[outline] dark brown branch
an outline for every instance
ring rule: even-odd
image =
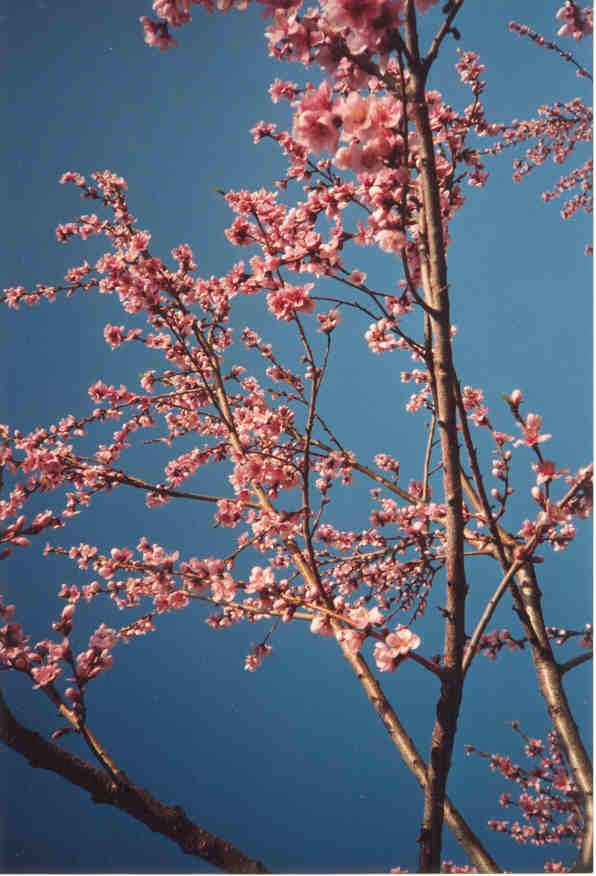
[[[450,8],[445,20],[432,42],[431,47],[425,59],[425,64],[427,70],[432,64],[435,60],[441,44],[444,39],[452,30],[452,25],[453,21],[463,4],[464,0],[454,0],[448,4]]]
[[[404,762],[416,779],[422,790],[426,789],[428,781],[428,767],[398,717],[363,657],[359,654],[353,655],[345,643],[338,640],[339,647],[359,680],[369,701],[383,723],[391,739],[398,750]],[[444,795],[443,802],[445,822],[455,838],[465,851],[472,865],[481,873],[498,873],[502,871],[448,797]],[[332,627],[337,623],[332,619]]]
[[[8,746],[27,759],[32,767],[44,769],[55,773],[91,795],[92,802],[114,806],[144,824],[152,831],[161,834],[174,841],[185,854],[194,855],[227,873],[269,873],[261,862],[248,857],[230,843],[217,837],[190,821],[180,807],[171,807],[161,803],[145,790],[132,784],[127,777],[115,784],[105,772],[94,767],[20,724],[11,713],[0,692],[0,739]]]
[[[445,553],[447,580],[446,584],[444,666],[450,678],[442,682],[431,743],[423,818],[420,833],[419,872],[440,872],[441,851],[446,783],[450,768],[463,688],[462,660],[465,643],[465,604],[467,589],[464,560],[464,529],[461,472],[454,392],[456,379],[451,348],[450,308],[441,200],[435,162],[434,144],[425,92],[428,68],[420,56],[414,0],[407,0],[405,15],[405,39],[410,58],[408,94],[419,147],[419,182],[422,199],[421,258],[424,299],[428,309],[432,338],[433,391],[440,438],[447,534]]]

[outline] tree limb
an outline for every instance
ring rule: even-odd
[[[91,794],[92,802],[114,806],[144,824],[152,831],[161,834],[174,841],[185,854],[194,855],[227,873],[269,873],[261,862],[250,858],[230,843],[210,833],[189,820],[181,807],[170,807],[160,802],[147,791],[132,784],[127,777],[115,784],[105,772],[94,767],[20,724],[10,711],[0,691],[0,739],[8,746],[27,759],[32,767],[44,769],[55,773]]]

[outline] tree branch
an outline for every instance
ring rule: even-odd
[[[10,711],[0,691],[0,738],[9,747],[27,759],[32,767],[44,769],[55,773],[91,795],[92,802],[114,806],[144,824],[152,831],[163,835],[175,842],[185,854],[194,855],[227,873],[269,873],[260,861],[251,859],[230,843],[212,834],[190,821],[181,807],[171,807],[161,803],[147,791],[132,784],[124,774],[120,773],[123,780],[115,784],[106,773],[94,767],[20,724]]]
[[[451,349],[451,324],[441,197],[436,169],[433,137],[425,91],[428,68],[420,56],[415,8],[412,0],[407,1],[405,19],[405,36],[410,59],[410,77],[408,92],[419,148],[419,177],[424,231],[421,235],[421,263],[428,268],[422,271],[424,298],[429,314],[433,340],[432,359],[434,373],[432,383],[440,436],[447,535],[445,552],[447,580],[446,585],[445,616],[444,666],[450,677],[442,683],[432,736],[420,840],[419,872],[440,872],[445,789],[450,768],[463,688],[462,660],[465,643],[465,603],[467,591],[464,558],[464,529],[461,472],[454,392],[456,378]]]
[[[404,762],[416,779],[424,791],[428,783],[428,773],[426,764],[384,694],[379,684],[362,656],[351,653],[343,642],[338,642],[343,654],[358,678],[371,704],[381,719],[390,737],[401,755]],[[481,873],[498,873],[502,872],[470,827],[448,797],[443,797],[443,811],[445,822],[455,838],[466,852],[472,865]],[[337,622],[332,621],[332,627]]]
[[[583,663],[593,659],[593,655],[592,652],[587,652],[579,655],[569,660],[564,663],[559,665],[559,669],[561,674],[562,675],[579,665],[583,664]]]

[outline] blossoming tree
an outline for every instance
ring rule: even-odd
[[[100,210],[57,227],[59,241],[105,234],[112,248],[97,261],[69,269],[63,285],[11,286],[2,296],[10,309],[84,292],[118,296],[128,324],[105,325],[104,338],[112,350],[135,343],[166,359],[140,376],[140,389],[97,382],[89,388],[94,410],[24,434],[8,425],[0,427],[5,496],[1,500],[3,559],[68,525],[103,494],[145,496],[147,507],[203,507],[217,527],[230,530],[229,549],[216,557],[182,544],[174,551],[141,535],[135,547],[49,541],[44,553],[67,557],[89,576],[83,585],[64,584],[57,595],[65,604],[45,639],[35,642],[19,621],[19,606],[1,602],[0,655],[4,669],[20,674],[61,716],[54,740],[69,733],[82,737],[99,768],[22,726],[2,698],[2,738],[13,750],[177,842],[183,850],[229,872],[266,872],[265,865],[138,787],[92,730],[93,681],[112,667],[114,647],[152,633],[166,614],[206,605],[206,624],[217,631],[248,622],[264,632],[244,661],[247,671],[258,669],[287,625],[309,625],[314,649],[318,638],[333,639],[424,797],[417,837],[419,872],[501,872],[497,859],[447,793],[467,674],[486,657],[522,649],[531,655],[534,679],[552,722],[546,743],[513,721],[529,761],[523,768],[504,755],[467,748],[517,787],[498,801],[521,815],[488,823],[490,829],[539,846],[570,842],[565,861],[548,861],[546,869],[592,871],[592,765],[565,690],[565,675],[591,658],[591,626],[580,618],[575,629],[565,629],[542,611],[541,563],[558,562],[591,509],[592,466],[573,471],[547,456],[541,415],[532,411],[531,393],[506,386],[502,409],[489,411],[481,388],[459,381],[447,259],[453,221],[466,202],[466,186],[484,187],[491,157],[509,148],[526,150],[513,164],[518,181],[550,157],[560,164],[591,138],[591,112],[580,99],[541,108],[537,119],[509,124],[491,120],[485,107],[482,58],[459,48],[453,60],[460,79],[470,90],[470,104],[457,113],[431,85],[434,64],[458,42],[467,11],[463,0],[389,0],[330,0],[304,10],[299,0],[260,0],[272,57],[322,71],[320,83],[300,85],[277,78],[269,89],[274,102],[289,100],[294,118],[291,133],[261,121],[252,131],[255,141],[274,141],[288,161],[276,191],[218,191],[236,216],[224,234],[248,253],[225,276],[202,278],[189,244],[174,248],[175,271],[152,250],[150,232],[137,229],[123,178],[109,171],[61,176]],[[423,448],[418,471],[400,471],[399,441],[387,435],[362,458],[326,415],[325,401],[337,336],[358,319],[362,327],[361,356],[373,354],[414,388],[396,429]],[[395,705],[391,683],[408,662],[434,691],[436,706],[424,751],[409,736],[407,708]],[[177,45],[170,30],[190,22],[191,0],[154,0],[156,20],[141,18],[146,43],[164,50]],[[234,318],[244,295],[267,311],[301,349],[298,362]],[[565,195],[564,218],[591,211],[592,163],[589,159],[562,177],[544,199]],[[138,470],[129,449],[138,438],[172,448],[164,473],[152,479]],[[353,530],[338,522],[355,478],[371,484],[370,518]],[[592,13],[569,0],[557,13],[560,36],[579,40],[592,32]],[[122,624],[99,623],[84,648],[75,645],[87,611],[99,610],[107,599],[122,611]],[[589,78],[570,51],[513,22],[510,30]],[[363,250],[380,251],[385,281],[372,283],[360,266]],[[469,859],[463,868],[441,858],[445,825]],[[118,429],[90,454],[78,448],[89,432],[115,421]],[[217,463],[221,471],[218,492],[206,495],[196,487],[202,470]],[[493,561],[494,587],[481,599],[474,582],[487,558]],[[516,617],[516,630],[494,629],[492,616],[508,600]],[[533,513],[525,519],[518,516],[515,492],[531,497]],[[441,635],[424,623],[430,607],[441,616]],[[560,657],[559,647],[568,642],[580,645],[572,658]],[[245,9],[248,0],[222,2],[220,10]]]

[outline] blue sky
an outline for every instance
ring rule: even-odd
[[[89,209],[72,186],[57,185],[63,171],[113,170],[127,179],[131,211],[152,234],[151,251],[168,261],[172,246],[190,243],[202,277],[223,274],[245,253],[231,247],[223,233],[233,217],[214,189],[269,187],[284,171],[275,143],[253,144],[249,130],[259,119],[290,125],[288,106],[272,104],[266,90],[275,77],[304,82],[306,71],[268,59],[259,9],[209,16],[197,7],[191,24],[177,33],[181,48],[165,55],[144,46],[138,18],[151,10],[147,0],[108,0],[100,4],[25,2],[0,6],[5,133],[0,144],[5,175],[1,287],[60,282],[68,268],[107,250],[102,240],[58,245],[54,227]],[[278,872],[385,872],[397,865],[415,870],[422,795],[395,752],[335,645],[292,623],[273,639],[274,653],[256,674],[243,672],[244,656],[266,629],[240,626],[218,634],[205,626],[200,608],[161,617],[156,634],[114,650],[115,668],[95,683],[88,723],[130,779]],[[457,365],[462,383],[483,387],[493,421],[506,432],[516,430],[500,396],[518,387],[526,394],[526,411],[539,411],[552,438],[546,456],[573,470],[589,461],[592,443],[592,366],[591,261],[582,254],[592,229],[584,218],[562,222],[557,201],[545,206],[539,197],[564,171],[550,164],[521,184],[511,183],[511,153],[490,162],[491,178],[483,190],[466,190],[468,201],[453,223],[449,262]],[[0,747],[5,789],[0,821],[1,868],[6,872],[211,872],[210,868],[117,811],[93,805],[86,795]],[[0,421],[25,430],[92,410],[87,388],[98,379],[136,389],[139,372],[156,366],[130,344],[113,354],[102,339],[104,324],[126,322],[116,300],[91,294],[2,314]],[[527,734],[544,738],[549,719],[535,688],[529,655],[525,651],[492,662],[480,657],[468,680],[448,792],[505,870],[542,870],[543,854],[484,831],[487,819],[501,817],[497,797],[507,787],[479,760],[464,757],[464,743],[524,759],[508,721],[518,719]],[[402,411],[411,390],[398,379],[410,361],[399,354],[373,358],[362,339],[368,323],[345,320],[322,398],[325,413],[347,445],[366,461],[385,451],[401,459],[404,483],[419,474],[424,449],[420,423]],[[561,61],[507,31],[521,4],[495,1],[480,8],[472,3],[460,15],[461,49],[479,52],[488,84],[484,97],[490,120],[532,118],[538,105],[588,94],[588,87]],[[141,535],[186,555],[217,554],[229,543],[202,510],[176,503],[149,512],[141,494],[119,490],[46,540],[59,544],[135,545]],[[45,538],[16,553],[0,568],[0,589],[34,642],[47,637],[62,605],[55,595],[62,584],[89,581],[68,559],[41,557]],[[540,567],[547,623],[577,629],[591,618],[591,543],[588,523],[572,547]],[[409,663],[381,682],[422,752],[428,751],[436,690]],[[25,679],[2,674],[3,689],[17,718],[47,735],[58,726],[53,711]],[[239,300],[234,326],[250,325],[282,349],[288,365],[296,360],[296,346],[284,326],[272,323],[259,296]],[[430,81],[457,110],[471,102],[455,73],[455,43],[447,41]],[[591,667],[586,664],[567,675],[569,697],[588,741],[591,737]],[[530,452],[518,452],[514,474],[518,491],[507,522],[513,530],[532,512]],[[332,522],[359,529],[368,526],[369,485],[358,481]],[[470,625],[499,580],[497,567],[485,560],[471,568]],[[123,458],[130,471],[159,480],[167,455],[151,446]],[[116,627],[123,617],[107,606],[103,614],[82,611],[74,645],[81,651],[100,620]],[[522,22],[551,37],[557,4],[525,3]],[[400,280],[390,256],[368,254],[356,265],[391,286]],[[434,593],[419,633],[429,641],[437,628],[441,589]],[[202,470],[193,488],[216,492],[222,473]],[[494,624],[519,634],[511,608],[503,603]],[[444,856],[463,864],[466,858],[446,831]],[[111,428],[90,433],[88,448],[109,436]],[[426,36],[436,28],[437,10],[423,22]],[[587,63],[591,47],[568,45]],[[490,447],[480,444],[481,458],[490,459]],[[74,739],[70,750],[87,756]]]

